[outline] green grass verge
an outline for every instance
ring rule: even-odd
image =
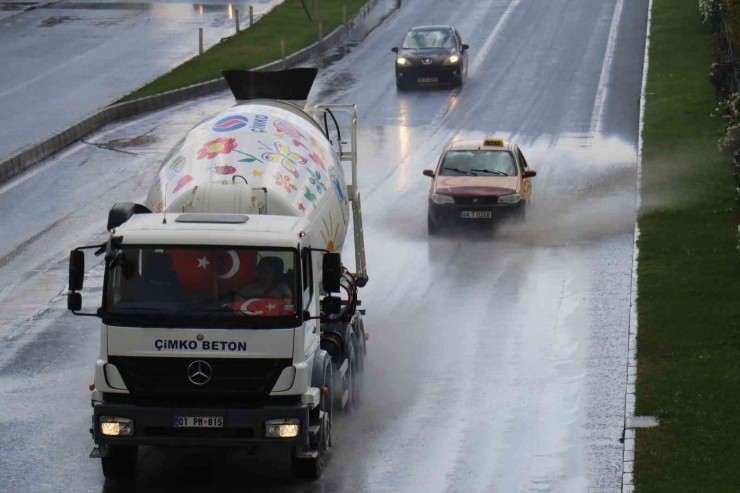
[[[708,79],[712,56],[709,28],[701,23],[696,0],[654,0],[644,132],[642,208],[639,220],[640,227],[638,277],[638,341],[637,414],[658,416],[662,422],[658,428],[638,430],[636,445],[635,484],[637,493],[739,492],[740,488],[740,266],[735,240],[735,209],[731,157],[717,153],[717,141],[722,123],[709,115],[716,106],[713,88]]]
[[[215,79],[221,76],[221,71],[228,69],[249,69],[263,65],[281,58],[280,38],[285,38],[286,56],[316,42],[318,38],[318,22],[309,21],[299,0],[287,0],[262,17],[251,27],[212,47],[201,55],[195,57],[178,66],[168,73],[123,98],[119,102],[127,101],[164,92]],[[348,21],[366,4],[368,0],[321,0],[321,8],[324,37],[342,23],[342,4],[347,6]],[[311,12],[314,4],[313,0],[305,0]]]

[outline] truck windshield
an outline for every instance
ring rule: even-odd
[[[284,325],[287,319],[296,319],[298,302],[295,287],[297,250],[291,249],[212,247],[124,247],[119,249],[108,265],[106,276],[106,296],[105,311],[108,316],[116,317],[160,318],[177,319],[178,325],[183,325],[183,319],[192,321],[199,327],[216,318],[230,326]]]

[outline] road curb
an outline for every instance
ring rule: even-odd
[[[639,245],[640,230],[639,225],[639,213],[641,206],[641,197],[644,119],[646,100],[646,88],[649,65],[649,56],[653,0],[649,0],[645,47],[643,63],[643,72],[640,103],[637,160],[637,174],[635,208],[635,223],[633,239],[633,247],[628,340],[628,358],[625,400],[625,415],[623,445],[622,478],[621,493],[635,493],[634,476],[636,428],[654,426],[658,424],[656,419],[648,417],[635,416],[636,397],[638,312],[637,313]]]
[[[222,78],[205,82],[147,97],[106,107],[84,118],[76,124],[24,148],[0,162],[0,183],[5,182],[43,160],[84,137],[108,124],[186,101],[209,95],[226,90],[228,86]],[[347,38],[352,29],[360,23],[380,0],[369,0],[347,24],[339,26],[321,40],[279,60],[258,67],[252,70],[269,71],[285,69],[313,58]]]

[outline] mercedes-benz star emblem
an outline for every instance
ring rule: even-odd
[[[422,59],[422,63],[427,65],[432,63],[432,59],[428,58],[424,59]]]
[[[203,385],[209,382],[213,374],[211,366],[206,362],[202,360],[196,360],[189,365],[187,374],[190,381],[196,385]]]

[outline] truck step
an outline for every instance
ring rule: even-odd
[[[310,426],[309,429],[309,439],[314,440],[319,434],[321,429],[321,425],[319,424],[315,424],[317,425]]]
[[[109,454],[108,449],[105,445],[101,448],[99,445],[95,445],[89,456],[91,458],[100,458],[107,457]]]

